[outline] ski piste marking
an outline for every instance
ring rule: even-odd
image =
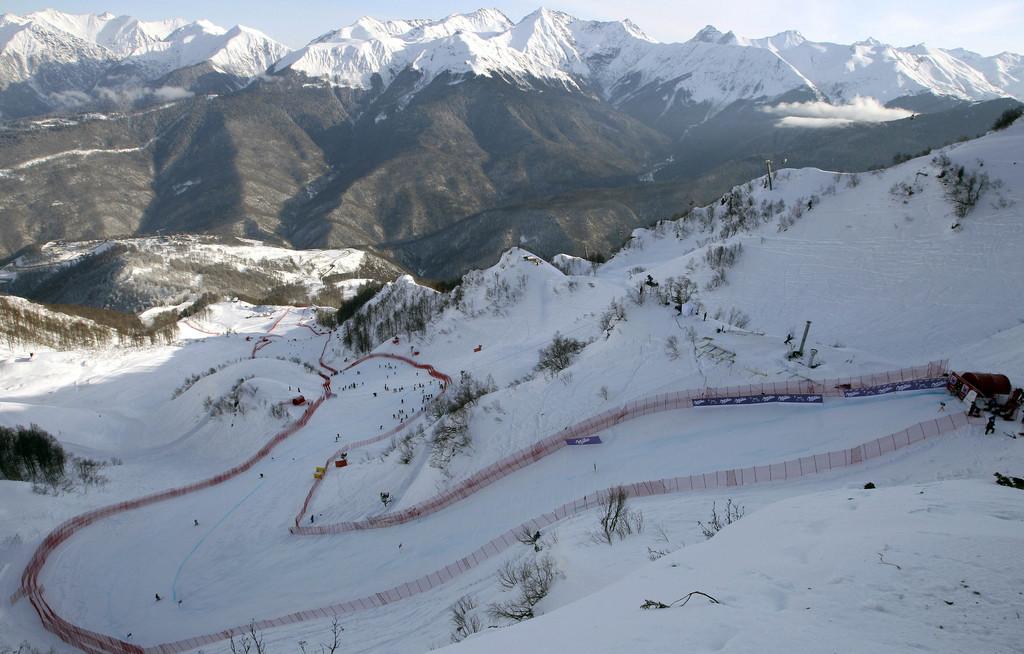
[[[177,585],[179,577],[185,565],[188,561],[211,534],[236,510],[247,500],[260,489],[267,479],[263,479],[250,491],[233,505],[196,543],[187,555],[183,558],[178,567],[173,578],[172,585],[172,600],[176,603],[178,599],[177,592]]]
[[[211,634],[198,636],[144,648],[107,635],[90,631],[64,620],[46,603],[42,588],[36,582],[49,554],[81,529],[114,513],[125,512],[215,486],[237,476],[265,457],[278,445],[304,426],[323,402],[332,396],[329,377],[321,373],[324,380],[324,394],[303,414],[303,418],[276,435],[255,455],[244,463],[204,482],[198,482],[180,489],[174,489],[123,503],[127,506],[115,505],[83,514],[66,522],[54,530],[40,545],[22,576],[22,586],[11,598],[12,604],[23,596],[28,596],[44,627],[68,643],[90,653],[107,652],[114,654],[145,654],[150,652],[161,654],[191,650],[206,644],[223,641],[238,633],[242,633],[245,627],[234,627]],[[346,603],[352,611],[380,606],[402,599],[400,589],[408,584],[376,593],[371,601],[363,599]],[[453,576],[479,564],[474,553],[470,564],[470,557],[464,557],[453,564],[427,575],[427,588],[432,588],[430,580],[437,576],[438,584],[445,583]],[[630,485],[638,496],[710,489],[708,475],[716,476],[727,471],[718,471],[714,473],[703,473],[703,487],[697,488],[691,484],[689,489],[678,488],[674,491],[662,488],[660,493],[655,490],[655,484],[660,482],[641,482]],[[323,608],[291,614],[277,618],[260,621],[256,627],[265,628],[324,617]],[[445,377],[429,364],[421,364],[402,356],[386,353],[373,353],[355,360],[346,369],[356,366],[372,358],[388,358],[402,361]],[[566,506],[578,504],[581,500],[576,500],[553,512],[549,512],[524,524],[541,524],[547,525],[575,514],[567,511]],[[872,458],[892,453],[898,449],[893,438],[894,449],[882,451],[869,457],[864,453],[865,443],[843,451],[850,452],[860,449],[860,457],[855,460],[846,462],[845,466],[861,464]],[[964,414],[954,414],[945,417],[953,426],[949,428],[958,429],[971,423]],[[492,546],[495,551],[483,557],[483,561],[504,550],[491,542],[483,547]],[[379,436],[364,440],[360,446],[381,440]],[[324,365],[322,359],[332,334],[328,334],[321,357],[321,365]],[[883,438],[891,438],[895,435],[887,435],[869,442],[878,445]],[[287,310],[271,327],[276,327],[288,312]],[[769,479],[762,481],[772,481],[770,473],[772,466],[781,464],[768,464]],[[960,426],[952,415],[957,415],[964,421]],[[48,546],[50,539],[57,539],[56,545]],[[208,485],[202,485],[222,476],[219,480]],[[592,494],[598,499],[602,490]],[[58,533],[65,529],[70,531],[65,535]],[[820,471],[816,470],[802,474],[815,474]],[[586,502],[588,495],[582,499],[587,511]],[[442,578],[442,572],[449,575],[448,579]],[[918,441],[914,441],[899,447],[906,447]],[[832,467],[830,462],[828,469],[820,472],[831,471]],[[355,449],[354,443],[346,449]],[[389,599],[393,592],[396,599]],[[811,460],[820,455],[811,455]],[[934,437],[944,432],[940,430]]]

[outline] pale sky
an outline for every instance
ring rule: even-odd
[[[546,6],[583,18],[607,20],[629,18],[655,39],[667,42],[687,40],[706,24],[747,37],[767,36],[788,29],[795,29],[811,40],[849,43],[869,37],[900,46],[922,43],[943,48],[963,47],[989,56],[1004,51],[1024,53],[1024,0],[758,0],[754,1],[710,0],[552,0]],[[258,29],[294,48],[300,47],[320,34],[350,23],[364,14],[382,18],[434,18],[487,6],[499,8],[515,22],[538,7],[536,2],[513,0],[483,4],[478,0],[382,0],[374,2],[363,0],[145,0],[1,0],[0,11],[21,14],[48,7],[74,13],[98,13],[105,11],[151,19],[175,16],[191,19],[205,18],[226,28],[239,23]]]

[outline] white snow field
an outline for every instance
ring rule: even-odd
[[[581,420],[656,394],[690,389],[856,377],[946,359],[954,370],[998,371],[1024,383],[1024,217],[1024,124],[945,150],[952,163],[989,174],[989,187],[966,217],[955,217],[932,156],[857,178],[814,170],[782,170],[772,189],[738,187],[741,205],[759,210],[738,228],[725,203],[635,234],[629,246],[600,267],[559,256],[571,276],[521,250],[510,250],[493,268],[466,276],[461,293],[420,332],[386,335],[373,352],[405,356],[459,379],[462,370],[496,385],[469,410],[471,445],[442,468],[431,465],[429,413],[409,420],[441,388],[428,371],[391,358],[358,359],[337,334],[318,334],[311,309],[219,303],[201,320],[182,321],[176,346],[62,352],[3,350],[0,357],[0,425],[39,424],[75,455],[120,461],[103,469],[109,484],[57,495],[33,494],[31,484],[0,480],[0,648],[27,641],[42,649],[75,650],[45,628],[28,598],[19,597],[23,571],[50,530],[78,514],[210,478],[250,460],[221,483],[98,519],[52,549],[27,591],[72,625],[110,638],[86,646],[97,651],[229,651],[226,629],[368,597],[365,609],[340,611],[344,652],[421,652],[451,644],[451,606],[463,595],[474,597],[482,629],[451,651],[731,651],[1020,651],[1024,521],[1020,491],[994,485],[992,473],[1024,474],[1021,424],[998,421],[994,436],[973,423],[855,465],[788,480],[629,499],[646,528],[610,545],[595,541],[599,511],[587,510],[542,527],[541,554],[520,543],[493,553],[444,584],[436,574],[422,592],[398,600],[384,592],[453,565],[518,525],[614,485],[763,465],[849,448],[921,422],[963,414],[964,406],[940,388],[856,398],[827,396],[822,403],[680,408],[631,419],[599,431],[601,444],[564,447],[441,509],[397,525],[320,535],[308,528],[390,515],[429,501],[489,466]],[[560,570],[549,595],[533,608],[538,617],[514,626],[487,615],[487,605],[509,599],[495,575],[505,562],[550,556]],[[318,617],[260,629],[271,653],[327,641],[331,611]],[[411,439],[412,460],[403,465],[392,438],[349,450],[347,468],[330,468],[295,529],[315,469],[341,449],[400,427],[396,440],[422,426],[428,435]],[[558,375],[533,374],[539,351],[556,333],[590,342]],[[697,523],[732,498],[746,515],[706,543]],[[723,284],[710,289],[709,249],[743,243]],[[656,298],[685,275],[697,288],[685,316]],[[374,306],[435,295],[404,276],[384,290]],[[787,333],[799,338],[805,319],[821,366],[788,359]],[[684,606],[644,611],[647,598],[668,604],[696,589],[722,602],[695,596]],[[745,330],[725,322],[732,308],[750,316]],[[49,627],[82,644],[82,634],[49,619]],[[623,319],[601,321],[612,301],[623,305]],[[638,303],[638,289],[648,274],[657,282]],[[334,396],[325,397],[320,373],[327,373]]]

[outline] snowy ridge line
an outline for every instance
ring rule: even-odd
[[[858,465],[917,443],[982,421],[968,418],[966,413],[958,413],[918,423],[902,430],[847,449],[833,451],[766,465],[724,470],[694,475],[622,484],[627,496],[639,498],[792,480]],[[412,581],[358,599],[254,622],[256,630],[265,630],[316,619],[325,619],[380,607],[429,591],[446,583],[510,548],[521,544],[516,535],[524,527],[533,532],[602,505],[616,486],[588,494],[510,529],[457,561]],[[227,639],[246,632],[250,625],[242,625],[219,632],[144,648],[142,654],[177,654]]]
[[[376,443],[399,433],[417,420],[426,412],[425,407],[400,424],[384,433],[345,445],[327,458],[323,467],[329,471],[334,462],[350,451]],[[385,358],[398,360],[428,372],[428,374],[441,382],[441,395],[446,391],[451,381],[449,376],[436,370],[432,365],[419,363],[404,356],[386,353],[368,354],[356,360],[342,370],[347,370],[370,359],[377,358]],[[322,482],[322,478],[313,481],[300,509],[294,520],[295,528],[289,528],[290,533],[295,533],[306,514],[312,501]],[[321,360],[321,365],[327,367]]]
[[[312,526],[303,526],[299,524],[313,493],[312,489],[291,533],[302,535],[321,535],[387,527],[405,523],[441,510],[476,493],[495,482],[566,447],[566,440],[584,437],[627,421],[655,413],[718,404],[723,400],[731,400],[730,404],[746,404],[765,401],[786,402],[797,396],[822,396],[847,397],[846,392],[854,388],[877,388],[884,384],[888,391],[909,390],[910,382],[926,382],[935,387],[945,386],[948,362],[942,360],[919,366],[865,376],[819,381],[785,382],[715,388],[693,389],[641,398],[609,410],[552,434],[478,471],[452,488],[429,499],[397,512],[359,520]],[[352,448],[365,444],[361,442],[347,447]],[[367,441],[377,442],[383,435]]]

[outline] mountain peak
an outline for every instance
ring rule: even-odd
[[[777,33],[769,39],[777,49],[782,50],[794,48],[808,41],[799,31],[793,30],[788,30]]]
[[[713,26],[709,24],[696,33],[696,35],[690,40],[694,41],[710,43],[718,43],[724,35],[723,33]]]

